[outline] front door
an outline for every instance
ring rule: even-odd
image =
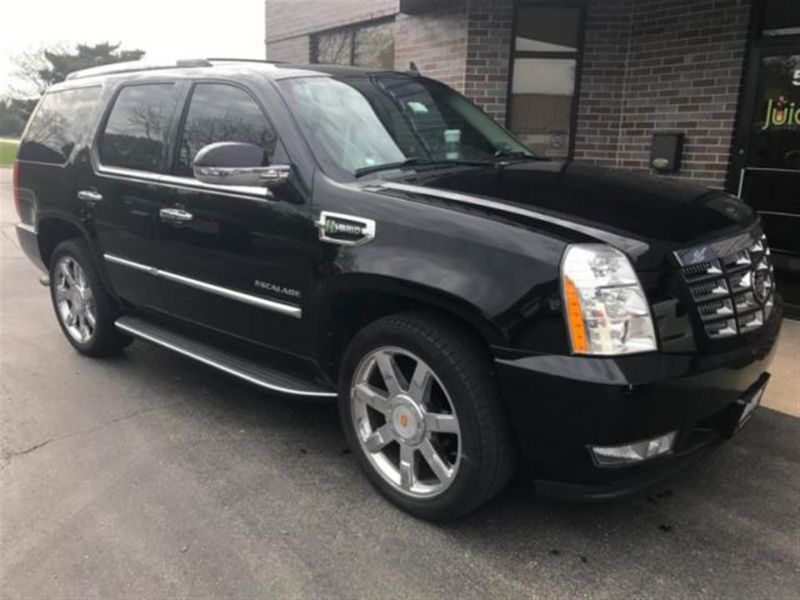
[[[777,271],[778,289],[793,312],[800,308],[800,41],[766,40],[758,44],[751,59],[743,124],[746,128],[739,151],[738,186],[739,196],[759,212],[771,246]]]
[[[178,139],[172,173],[163,180],[173,189],[170,202],[159,208],[158,224],[160,280],[168,312],[177,317],[212,329],[292,353],[302,354],[304,342],[302,311],[303,297],[310,281],[310,241],[313,235],[309,203],[289,184],[280,190],[204,184],[193,177],[192,162],[198,151],[208,144],[225,141],[253,143],[264,148],[271,164],[287,164],[288,159],[263,106],[249,90],[229,83],[197,81],[193,85]]]

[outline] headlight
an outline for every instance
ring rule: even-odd
[[[655,333],[647,299],[636,274],[626,256],[621,252],[609,246],[600,244],[570,245],[566,250],[561,267],[562,291],[571,343],[573,352],[581,354],[614,355],[652,351],[657,349]]]

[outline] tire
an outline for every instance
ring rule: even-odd
[[[384,317],[370,324],[356,335],[347,348],[340,372],[339,412],[347,440],[367,478],[392,503],[414,516],[435,521],[450,520],[466,515],[499,493],[513,474],[515,458],[508,427],[488,351],[470,332],[445,316],[424,312],[404,312]]]
[[[70,239],[57,245],[50,259],[50,286],[51,298],[58,322],[65,336],[75,349],[88,356],[98,357],[116,354],[132,342],[132,338],[121,333],[113,325],[120,313],[116,303],[103,284],[95,264],[84,242],[79,239]]]

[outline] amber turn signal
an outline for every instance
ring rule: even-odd
[[[577,352],[581,353],[588,351],[588,344],[586,331],[583,319],[580,297],[576,286],[569,277],[564,277],[563,285],[567,319],[572,347],[573,352]]]

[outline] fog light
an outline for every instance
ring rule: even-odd
[[[664,435],[647,440],[625,445],[615,446],[591,446],[590,449],[597,467],[608,467],[621,466],[646,460],[671,452],[677,432],[671,432]]]

